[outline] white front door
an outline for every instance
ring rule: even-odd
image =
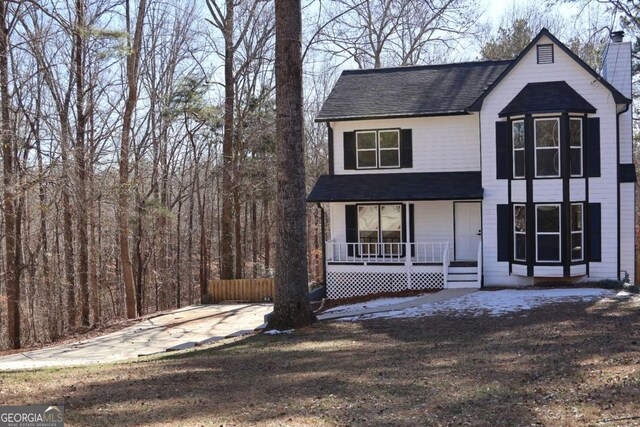
[[[454,202],[455,228],[455,259],[459,261],[475,261],[477,257],[478,243],[480,239],[481,229],[481,203],[477,202]]]

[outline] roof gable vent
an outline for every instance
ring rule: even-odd
[[[537,64],[549,64],[554,63],[554,57],[553,44],[541,44],[536,46],[537,48]]]

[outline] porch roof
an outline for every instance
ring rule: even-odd
[[[458,200],[481,199],[483,195],[483,189],[481,183],[481,172],[472,172],[401,173],[367,174],[333,175],[323,175],[319,178],[307,199],[308,202],[369,202],[435,200]]]

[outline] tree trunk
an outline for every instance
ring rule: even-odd
[[[277,234],[276,249],[274,311],[268,327],[282,329],[307,325],[316,320],[309,303],[307,261],[306,250],[306,200],[304,154],[302,88],[301,27],[301,7],[300,0],[275,0],[276,24],[276,42],[275,65],[276,89],[276,139],[278,143],[277,196]]]
[[[243,279],[243,274],[242,269],[243,265],[242,246],[242,239],[241,222],[242,220],[239,188],[235,187],[233,193],[234,214],[235,254],[235,279]],[[235,182],[239,182],[238,177]]]
[[[129,243],[128,205],[129,191],[129,156],[130,134],[133,112],[137,102],[137,82],[141,42],[146,4],[146,0],[140,0],[137,14],[133,44],[130,48],[127,57],[126,72],[128,87],[128,94],[125,104],[120,152],[119,177],[118,216],[119,239],[121,266],[125,291],[127,318],[136,318],[136,292]],[[130,2],[126,1],[126,8],[127,27],[130,25]]]
[[[270,229],[269,206],[269,201],[268,196],[265,195],[263,202],[263,215],[264,219],[263,223],[264,237],[263,236],[264,244],[264,259],[265,269],[267,272],[270,268],[270,250],[271,246],[270,235]]]
[[[252,247],[252,278],[256,280],[257,274],[257,265],[258,243],[257,216],[257,208],[256,203],[254,198],[251,203],[251,225],[252,235],[251,239]]]
[[[9,30],[7,24],[7,1],[0,0],[0,23],[2,27],[2,33],[0,39],[0,99],[2,135],[2,146],[4,177],[4,198],[3,202],[5,230],[5,259],[6,265],[5,269],[8,316],[8,337],[11,348],[21,348],[20,323],[20,291],[19,276],[17,267],[16,244],[15,192],[16,180],[13,167],[14,153],[14,143],[11,130],[11,124],[9,115],[10,107],[10,98],[8,90],[8,72]]]
[[[234,0],[226,0],[226,14],[224,28],[225,51],[224,68],[225,94],[225,103],[223,147],[223,161],[222,170],[223,174],[222,185],[222,207],[221,230],[222,237],[221,246],[221,256],[220,279],[233,279],[234,274],[233,241],[233,184],[232,179],[233,157],[234,103],[234,77],[233,68],[234,54],[233,37],[234,15]]]
[[[88,285],[89,278],[88,255],[88,234],[86,178],[85,136],[86,124],[86,118],[84,102],[84,55],[83,36],[85,32],[84,23],[84,0],[76,0],[76,23],[74,39],[75,57],[76,103],[77,110],[75,155],[76,165],[76,206],[77,214],[76,229],[78,241],[77,247],[78,253],[78,278],[81,306],[81,324],[87,328],[90,324],[89,290]]]

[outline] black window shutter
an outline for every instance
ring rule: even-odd
[[[355,132],[344,132],[343,136],[344,146],[344,170],[356,169],[356,149]]]
[[[402,215],[402,234],[400,240],[402,242],[406,242],[407,227],[406,210],[406,205],[402,203],[401,207]],[[401,250],[402,255],[404,256],[405,254],[405,247],[406,246],[402,245]]]
[[[589,261],[601,262],[601,203],[589,203],[589,220],[590,222],[588,230],[590,236]]]
[[[413,168],[412,157],[412,129],[402,129],[400,136],[400,164],[401,168]]]
[[[589,134],[588,146],[589,154],[589,177],[601,177],[600,150],[600,118],[588,118]]]
[[[499,204],[497,207],[497,261],[510,261],[509,250],[509,241],[511,234],[510,230],[509,211],[509,205],[505,204]]]
[[[357,234],[358,233],[357,226],[357,205],[345,205],[345,220],[346,242],[349,243],[357,243],[358,239]],[[353,245],[348,245],[348,256],[354,256]]]
[[[507,122],[501,121],[497,121],[496,126],[496,179],[508,179],[510,167],[509,160],[509,151],[507,129]]]

